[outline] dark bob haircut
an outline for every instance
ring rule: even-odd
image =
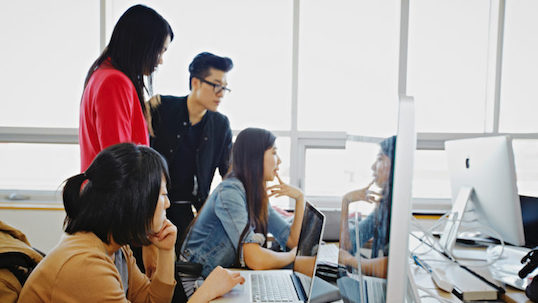
[[[210,72],[210,67],[220,71],[229,72],[233,67],[233,63],[231,59],[227,57],[221,57],[208,52],[203,52],[195,56],[195,57],[189,66],[190,79],[189,77],[189,89],[192,89],[192,79],[194,77],[203,79],[208,76]]]
[[[63,201],[67,215],[64,222],[65,233],[72,234],[83,231],[95,233],[103,242],[109,244],[112,238],[119,245],[130,245],[137,246],[150,244],[148,237],[152,232],[152,222],[160,192],[163,175],[169,185],[169,180],[167,164],[160,154],[149,147],[127,143],[121,143],[102,150],[96,157],[85,173],[75,175],[66,181],[63,191]]]
[[[158,64],[158,60],[164,46],[165,39],[169,36],[172,42],[174,36],[173,32],[168,22],[159,14],[155,10],[143,5],[136,5],[131,7],[120,17],[113,30],[109,43],[105,48],[102,53],[92,65],[87,74],[84,87],[85,87],[95,70],[105,61],[109,58],[112,66],[125,74],[131,81],[136,89],[139,100],[144,113],[146,113],[146,109],[144,99],[144,89],[151,94],[152,79],[149,77],[149,91],[146,87],[144,81],[144,76],[152,74]]]

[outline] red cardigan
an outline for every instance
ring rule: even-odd
[[[108,146],[123,142],[130,142],[138,144],[149,145],[149,136],[147,126],[135,87],[128,77],[120,71],[114,68],[105,61],[93,74],[89,80],[83,94],[80,110],[79,131],[79,142],[81,154],[81,172],[85,171],[99,152]]]

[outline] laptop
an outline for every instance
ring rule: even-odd
[[[229,292],[223,296],[211,302],[306,302],[310,303],[313,281],[315,274],[318,250],[321,244],[321,240],[325,223],[325,216],[309,202],[305,202],[305,207],[296,256],[293,265],[293,270],[271,270],[255,271],[253,270],[241,271],[241,275],[246,279],[244,285],[238,285]]]

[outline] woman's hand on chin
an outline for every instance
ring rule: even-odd
[[[276,174],[279,184],[271,186],[267,188],[268,193],[268,197],[274,197],[287,196],[296,200],[303,199],[304,199],[304,197],[303,192],[299,189],[293,186],[287,184],[282,181],[278,174]]]
[[[346,193],[343,198],[343,202],[345,203],[349,203],[357,201],[364,201],[372,203],[379,203],[382,197],[382,195],[376,192],[369,189],[374,183],[375,180],[372,180],[366,187]]]
[[[177,235],[177,227],[171,223],[168,219],[166,219],[160,231],[153,235],[149,236],[150,241],[158,248],[161,250],[172,250],[175,248],[175,244]]]

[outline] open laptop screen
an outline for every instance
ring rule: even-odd
[[[302,290],[307,300],[310,295],[312,279],[315,273],[316,260],[323,230],[323,225],[324,219],[323,214],[310,204],[311,203],[306,202],[305,208],[296,256],[293,268],[294,275],[298,278],[302,287]]]

